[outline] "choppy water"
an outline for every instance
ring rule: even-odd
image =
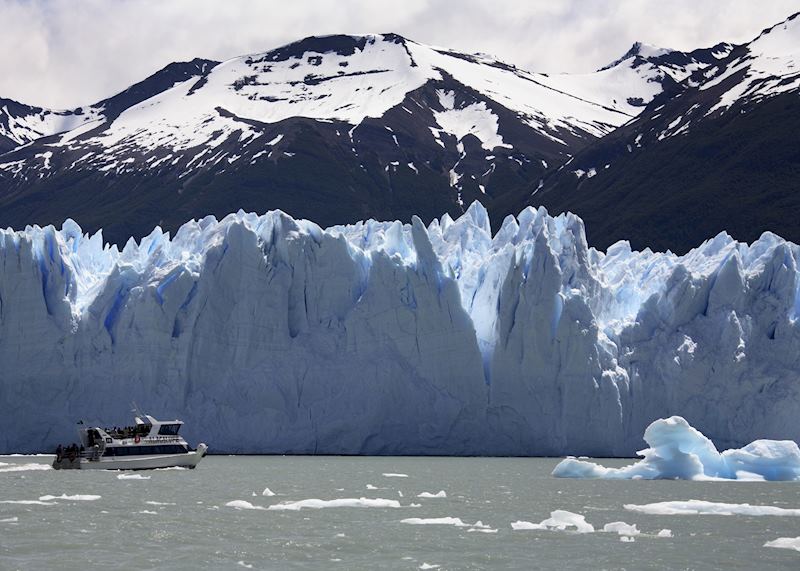
[[[549,475],[557,459],[456,458],[288,457],[207,457],[196,470],[173,470],[135,473],[147,479],[118,478],[118,472],[86,471],[18,470],[20,464],[48,464],[50,457],[0,457],[0,502],[40,499],[43,495],[75,497],[42,500],[44,504],[0,503],[0,569],[415,569],[438,565],[440,569],[633,569],[800,568],[800,552],[763,547],[766,540],[800,536],[800,517],[680,516],[648,515],[625,510],[622,504],[691,499],[800,508],[800,485],[789,483],[710,483],[671,481],[586,481],[555,479]],[[596,529],[613,520],[636,524],[643,534],[623,543],[617,534],[599,532],[584,534],[553,531],[512,531],[510,523],[520,520],[541,522],[556,508],[581,513]],[[240,500],[257,507],[315,498],[324,500],[360,498],[395,500],[403,507],[341,507],[275,511],[227,507],[228,502]],[[458,518],[468,525],[480,520],[486,527],[443,525],[410,525],[403,518]],[[436,493],[444,489],[447,498],[417,498],[421,492]],[[673,538],[653,537],[663,528],[672,529]],[[262,496],[268,486],[276,496]],[[93,500],[79,496],[101,496]]]

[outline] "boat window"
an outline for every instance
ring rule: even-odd
[[[181,454],[189,451],[184,445],[165,445],[141,446],[134,446],[112,447],[106,448],[103,456],[122,456],[164,454]]]
[[[166,424],[160,426],[159,431],[159,435],[177,435],[181,425],[179,424]]]

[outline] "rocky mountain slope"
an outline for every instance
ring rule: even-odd
[[[202,60],[173,64],[115,97],[72,111],[47,111],[5,101],[0,111],[0,225],[21,228],[30,223],[58,223],[71,216],[91,231],[103,227],[107,238],[120,243],[149,233],[156,223],[171,231],[190,218],[214,214],[220,216],[239,209],[259,211],[276,208],[329,225],[373,217],[409,220],[415,213],[428,220],[444,212],[459,215],[472,200],[481,199],[497,223],[522,199],[535,191],[548,172],[637,115],[656,95],[672,91],[687,75],[716,61],[712,49],[683,54],[636,44],[626,56],[594,74],[550,76],[526,72],[485,55],[473,55],[425,46],[393,34],[311,37],[268,52],[235,58],[222,63]]]
[[[551,211],[572,211],[584,218],[591,244],[604,248],[621,239],[630,240],[634,246],[685,252],[696,244],[698,236],[712,235],[724,230],[741,240],[752,241],[768,230],[794,240],[800,240],[800,224],[793,213],[800,211],[800,147],[797,143],[800,121],[800,17],[796,15],[762,33],[751,42],[738,46],[723,45],[711,54],[719,59],[712,65],[695,70],[674,89],[656,96],[637,118],[578,152],[574,158],[547,175],[541,189],[521,204],[546,205]]]

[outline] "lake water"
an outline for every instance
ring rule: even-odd
[[[51,457],[0,457],[0,502],[42,501],[42,504],[0,503],[0,569],[348,569],[540,569],[775,569],[800,569],[800,552],[763,547],[765,542],[781,537],[800,537],[800,517],[688,515],[648,515],[627,510],[622,505],[691,499],[800,508],[800,487],[797,483],[563,480],[550,477],[556,459],[486,458],[210,456],[195,470],[170,470],[130,473],[83,471],[21,470],[51,463]],[[539,523],[557,509],[580,513],[597,529],[614,520],[637,525],[642,534],[624,542],[616,533],[597,532],[581,534],[561,531],[513,531],[510,523],[521,520]],[[225,505],[233,501],[247,502],[254,508],[309,499],[331,500],[361,498],[393,500],[382,507],[334,507],[292,510],[243,509]],[[465,525],[413,525],[402,519],[459,518]],[[446,498],[418,498],[421,492],[437,493],[444,489]],[[672,538],[654,537],[661,529],[671,529]],[[64,494],[75,499],[39,499]],[[266,487],[277,495],[261,495]],[[623,465],[623,461],[606,461],[610,465]]]

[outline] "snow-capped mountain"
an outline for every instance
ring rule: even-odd
[[[328,225],[373,216],[408,220],[415,213],[428,219],[444,211],[457,215],[475,198],[487,202],[494,217],[502,220],[510,204],[534,191],[547,170],[561,164],[582,148],[627,122],[658,94],[673,88],[677,78],[709,65],[715,56],[702,51],[685,54],[635,45],[625,57],[595,73],[578,75],[545,75],[524,71],[483,54],[471,55],[423,45],[392,34],[312,37],[264,53],[234,58],[222,63],[199,60],[170,66],[117,96],[82,109],[59,112],[7,106],[2,140],[18,146],[0,155],[0,226],[61,221],[69,215],[91,230],[103,226],[109,238],[118,241],[148,233],[155,223],[174,230],[187,219],[212,213],[220,215],[243,208],[261,211],[277,207]]]
[[[656,97],[637,118],[577,153],[575,157],[547,176],[540,190],[524,203],[542,204],[555,211],[570,210],[585,218],[591,243],[603,248],[619,239],[631,239],[636,246],[685,251],[694,246],[698,235],[709,235],[725,230],[740,239],[751,241],[768,229],[795,240],[800,239],[800,227],[795,216],[787,215],[800,209],[800,196],[797,192],[800,163],[797,141],[800,117],[800,18],[797,14],[763,32],[751,42],[740,46],[719,45],[709,53],[718,61],[692,71],[673,91]]]
[[[509,217],[493,236],[487,211],[476,202],[456,221],[446,214],[430,224],[371,221],[326,229],[275,211],[260,216],[239,212],[219,221],[210,217],[184,224],[172,238],[157,229],[139,243],[108,247],[102,235],[86,236],[76,224],[0,232],[0,452],[50,451],[77,419],[127,418],[127,402],[136,401],[158,416],[176,415],[186,420],[191,441],[203,437],[216,451],[359,454],[631,455],[641,447],[641,433],[652,420],[680,413],[721,447],[739,446],[756,438],[800,439],[800,319],[800,247],[769,233],[747,246],[722,233],[683,256],[634,251],[622,241],[603,253],[587,247],[582,221],[573,215],[550,216],[532,207]]]
[[[171,64],[157,73],[123,91],[115,96],[87,107],[68,110],[52,110],[29,106],[12,100],[0,98],[0,152],[4,152],[46,137],[79,129],[83,132],[111,121],[127,108],[153,96],[172,86],[177,82],[202,74],[219,62],[196,59],[190,62]]]

